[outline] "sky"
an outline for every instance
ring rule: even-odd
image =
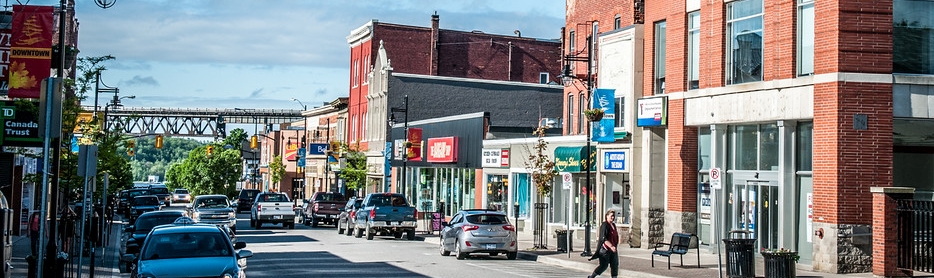
[[[349,46],[346,39],[350,32],[374,19],[382,22],[424,27],[430,27],[430,16],[436,12],[440,15],[440,29],[467,31],[479,30],[489,34],[512,35],[514,30],[520,30],[523,37],[547,39],[560,39],[560,29],[564,24],[565,2],[556,0],[513,0],[509,1],[479,0],[438,1],[420,0],[329,1],[311,0],[246,1],[238,0],[98,0],[115,3],[111,8],[100,9],[93,0],[76,0],[76,17],[80,24],[78,41],[79,57],[115,56],[115,60],[106,63],[101,78],[103,85],[119,88],[121,96],[133,95],[136,99],[123,99],[123,104],[130,107],[223,108],[256,108],[301,109],[300,103],[291,101],[293,97],[310,109],[348,95],[349,65]],[[22,4],[59,6],[59,0],[18,0]],[[101,93],[100,105],[113,97],[109,94]],[[94,105],[92,95],[83,105]]]

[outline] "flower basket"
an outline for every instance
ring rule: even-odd
[[[782,249],[775,251],[763,251],[761,253],[764,258],[765,268],[765,278],[791,278],[796,277],[796,269],[795,267],[796,263],[800,257],[797,252],[784,249]]]
[[[589,121],[593,122],[602,120],[603,117],[605,112],[601,109],[587,109],[583,111],[586,117],[587,117]]]

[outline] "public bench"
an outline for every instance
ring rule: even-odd
[[[651,259],[652,259],[652,267],[654,267],[654,256],[661,256],[668,257],[668,268],[670,268],[671,255],[679,255],[681,260],[681,266],[683,266],[683,255],[688,253],[690,246],[692,237],[697,239],[697,236],[693,234],[683,233],[674,233],[669,243],[656,243]],[[698,268],[700,268],[699,246],[697,248],[698,264]],[[664,246],[668,246],[668,250],[659,250],[658,248]]]

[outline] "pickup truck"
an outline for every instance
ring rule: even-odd
[[[404,195],[397,193],[371,193],[366,196],[362,202],[362,205],[355,215],[354,225],[354,231],[355,237],[360,238],[365,233],[368,240],[372,240],[377,233],[384,234],[390,234],[397,238],[401,238],[403,232],[406,233],[407,240],[414,240],[417,226],[416,215],[417,209],[408,204]]]
[[[316,192],[308,199],[303,201],[303,207],[301,211],[301,217],[302,223],[306,226],[310,224],[313,227],[317,227],[320,221],[321,222],[329,226],[335,224],[341,212],[340,209],[346,204],[346,200],[342,194],[333,192]]]
[[[263,223],[280,223],[284,226],[294,230],[295,214],[294,204],[284,193],[267,192],[257,194],[251,208],[250,227],[260,228]]]
[[[236,213],[231,207],[226,195],[199,195],[186,207],[186,211],[193,220],[198,223],[211,224],[228,227],[232,232],[236,233]]]

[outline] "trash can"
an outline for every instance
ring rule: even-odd
[[[732,278],[743,277],[755,277],[755,269],[754,250],[755,238],[749,238],[749,232],[741,230],[730,231],[730,238],[723,240],[726,252],[726,258],[727,276]],[[743,238],[737,238],[738,235],[743,235]]]
[[[566,230],[556,230],[557,244],[557,251],[562,252],[573,252],[573,240],[568,240],[569,235],[573,238],[573,230],[570,231]]]

